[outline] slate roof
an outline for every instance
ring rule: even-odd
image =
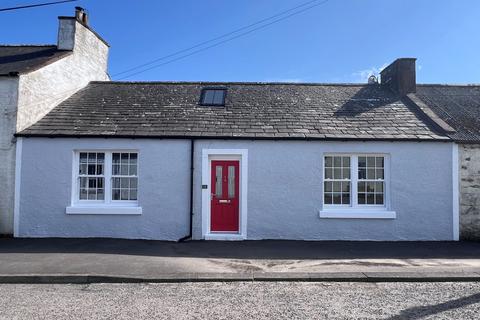
[[[379,85],[252,83],[159,82],[93,82],[56,107],[42,119],[17,135],[22,136],[168,137],[254,138],[259,139],[278,139],[407,140],[449,140],[442,132],[438,132],[411,107],[397,96]],[[198,105],[202,88],[211,86],[227,88],[225,107],[208,107]]]
[[[71,51],[65,50],[58,50],[55,45],[0,45],[0,75],[8,75],[11,73],[28,73],[62,58],[72,53]]]
[[[416,96],[418,97],[443,120],[456,130],[456,132],[448,134],[454,140],[460,142],[467,142],[480,143],[480,85],[417,85],[417,89]]]

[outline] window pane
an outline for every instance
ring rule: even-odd
[[[88,163],[96,163],[96,153],[88,153]]]
[[[214,91],[212,90],[204,90],[203,96],[203,100],[202,103],[205,104],[211,104],[213,103],[214,95]]]
[[[369,193],[368,195],[367,193],[367,204],[375,204],[374,198],[374,194]]]
[[[135,189],[137,188],[137,178],[130,178],[130,188]]]
[[[339,168],[335,168],[334,171],[334,179],[342,179],[341,169]]]
[[[115,175],[119,175],[120,173],[120,165],[115,164],[113,165],[112,166],[112,174]]]
[[[358,167],[366,167],[366,157],[359,157],[358,160]]]
[[[128,175],[128,165],[124,164],[123,165],[123,161],[120,167],[121,168],[120,172],[120,175]]]
[[[347,194],[343,193],[342,196],[342,204],[350,204],[350,195],[348,192]]]
[[[373,157],[367,157],[367,167],[375,167],[375,158]]]
[[[331,168],[325,168],[325,179],[333,179],[333,169]]]
[[[215,90],[214,95],[213,103],[215,104],[219,104],[220,105],[224,103],[224,90]]]
[[[129,158],[129,154],[127,153],[121,153],[121,164],[128,164],[129,160],[128,162]]]
[[[80,153],[80,163],[87,163],[87,153]]]
[[[376,179],[384,179],[384,169],[376,169]]]
[[[324,203],[327,204],[332,204],[332,199],[333,201],[332,194],[330,193],[325,193],[324,196]]]
[[[215,193],[216,197],[222,197],[222,173],[223,167],[221,166],[216,166],[215,188]]]
[[[359,168],[358,175],[358,179],[366,179],[366,169]]]
[[[376,192],[382,192],[383,194],[383,182],[376,182],[375,189]]]
[[[104,200],[104,190],[102,189],[97,189],[97,200]]]
[[[350,168],[343,168],[343,179],[350,179]]]
[[[350,157],[343,157],[343,167],[350,167]]]
[[[344,193],[349,193],[350,191],[350,182],[342,182],[341,191]]]
[[[333,165],[333,161],[332,157],[328,156],[329,157],[325,157],[325,167],[332,167]]]
[[[96,168],[95,164],[88,164],[88,175],[95,175],[96,169]]]
[[[127,189],[121,189],[121,200],[129,200],[129,190]]]
[[[324,192],[332,192],[333,190],[333,182],[324,182]]]
[[[118,189],[113,189],[112,192],[112,199],[115,200],[120,200],[120,190]]]
[[[341,157],[334,157],[334,166],[337,167],[341,167],[342,165]]]
[[[118,153],[113,153],[112,156],[112,163],[115,164],[119,164],[120,162],[120,154]]]
[[[382,157],[377,157],[376,160],[376,167],[380,167],[383,168],[384,166],[384,158]]]
[[[375,169],[372,169],[368,168],[367,171],[367,179],[375,179]]]
[[[365,192],[366,190],[366,183],[364,182],[358,182],[358,192]]]
[[[87,164],[80,164],[80,168],[79,173],[81,175],[86,175],[87,173]]]
[[[230,198],[234,198],[235,196],[235,167],[233,166],[228,166],[228,197]]]
[[[342,204],[341,201],[341,193],[333,193],[333,204]]]
[[[130,164],[137,164],[137,154],[135,153],[130,153]]]
[[[82,188],[81,190],[80,188],[80,195],[79,199],[82,200],[87,200],[87,189]]]
[[[341,182],[339,182],[335,181],[334,183],[333,181],[333,191],[336,192],[340,192],[341,190]]]
[[[129,175],[137,175],[137,166],[135,165],[131,165],[130,164]]]
[[[365,204],[366,202],[366,198],[365,193],[359,193],[358,196],[358,203],[361,204]]]
[[[137,190],[135,189],[131,189],[130,192],[130,200],[137,200]]]
[[[123,189],[128,189],[129,187],[129,179],[127,178],[120,178],[121,182],[120,180],[120,188]]]
[[[380,205],[384,204],[384,200],[383,200],[384,198],[383,193],[377,193],[375,196],[376,200],[376,204],[379,205]]]
[[[374,189],[375,183],[373,182],[367,182],[367,186],[366,191],[368,192],[372,192],[376,191]]]

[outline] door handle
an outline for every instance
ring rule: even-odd
[[[230,200],[219,200],[219,203],[230,203]]]

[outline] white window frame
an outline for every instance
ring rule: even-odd
[[[73,151],[72,172],[72,182],[71,205],[65,209],[67,214],[142,214],[142,209],[139,205],[138,200],[139,194],[138,189],[139,185],[139,181],[137,181],[137,200],[112,200],[112,182],[113,178],[112,169],[112,153],[137,153],[137,180],[139,177],[139,159],[140,155],[138,150],[116,150],[94,149],[81,149]],[[80,200],[79,197],[80,184],[79,165],[79,161],[80,153],[105,153],[104,172],[104,200]]]
[[[319,213],[320,218],[346,218],[350,219],[354,218],[379,219],[392,219],[396,218],[396,212],[390,209],[390,157],[388,154],[376,153],[324,153],[322,157],[322,192],[321,196],[322,200],[322,208]],[[363,156],[366,157],[384,157],[384,204],[380,205],[358,204],[358,158]],[[340,204],[324,204],[324,197],[325,167],[325,157],[330,156],[350,156],[350,193],[350,205]]]

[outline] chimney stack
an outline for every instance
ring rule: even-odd
[[[416,58],[399,58],[392,63],[380,72],[381,76],[381,82],[382,86],[385,86],[402,96],[406,95],[409,93],[416,93],[416,65],[415,67]]]

